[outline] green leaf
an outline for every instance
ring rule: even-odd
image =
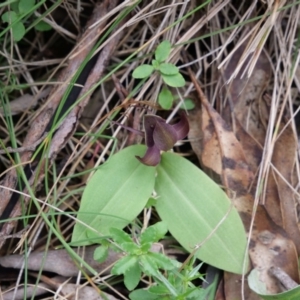
[[[149,242],[149,243],[144,242],[140,247],[141,252],[145,254],[146,252],[147,254],[148,250],[149,252],[152,246],[154,244]]]
[[[41,21],[34,26],[34,28],[38,31],[42,31],[40,32],[47,31],[48,31],[52,29],[52,26],[47,23],[43,21]]]
[[[144,64],[139,66],[133,71],[133,72],[132,76],[137,79],[141,79],[149,77],[154,70],[154,67],[150,65],[146,64]]]
[[[164,295],[168,295],[169,294],[169,290],[164,286],[160,284],[156,285],[154,285],[149,288],[149,291],[153,294],[160,295],[160,296]]]
[[[158,267],[157,266],[154,260],[147,254],[146,254],[139,257],[140,258],[140,262],[142,267],[142,271],[148,275],[158,277],[159,275]]]
[[[94,175],[88,183],[83,193],[81,204],[77,218],[98,231],[103,235],[109,235],[111,228],[117,228],[122,229],[132,221],[144,208],[153,190],[156,168],[142,165],[135,157],[135,155],[143,156],[147,148],[142,145],[135,145],[124,149],[114,155],[96,171]],[[88,244],[86,240],[87,232],[90,230],[82,224],[76,222],[72,237],[72,243],[76,243],[77,245]]]
[[[141,278],[141,271],[140,267],[138,263],[135,264],[135,265],[127,270],[124,275],[124,283],[127,289],[131,291],[132,290],[137,287],[138,284]]]
[[[168,40],[161,42],[156,49],[155,54],[155,59],[160,63],[166,60],[169,56],[171,49],[171,44]]]
[[[19,7],[18,9],[19,4],[17,0],[16,2],[14,2],[10,3],[10,9],[16,13],[17,15],[19,12]]]
[[[25,33],[25,28],[22,22],[18,22],[12,25],[11,24],[11,28],[14,41],[19,41],[24,37]],[[17,14],[13,11],[9,11],[1,15],[1,17],[3,22],[9,23],[10,24],[17,20],[18,18]]]
[[[148,200],[147,204],[146,205],[147,208],[149,208],[156,205],[157,199],[153,198],[154,197],[150,197]]]
[[[141,235],[140,241],[142,245],[144,244],[153,243],[157,242],[156,237],[156,229],[151,226],[147,228]]]
[[[104,262],[107,259],[108,255],[108,247],[104,246],[100,246],[96,248],[93,255],[94,260],[100,263]]]
[[[175,75],[167,75],[161,74],[164,82],[168,85],[172,87],[183,87],[185,84],[185,80],[183,76],[179,73]]]
[[[151,252],[152,253],[148,253],[148,257],[150,257],[160,269],[167,270],[172,270],[178,267],[178,269],[181,265],[180,263],[175,260],[173,260],[161,253]]]
[[[141,234],[141,238],[140,240],[141,244],[149,243],[153,243],[157,242],[164,237],[168,230],[167,226],[165,222],[159,222],[149,227]]]
[[[170,63],[161,63],[159,66],[159,70],[162,74],[167,75],[175,75],[179,73],[179,69],[174,65]]]
[[[124,251],[131,254],[137,254],[141,252],[140,248],[141,247],[133,242],[129,243],[124,243],[120,245],[123,250]]]
[[[203,293],[203,290],[197,287],[193,288],[189,288],[186,293],[179,295],[183,298],[181,299],[192,300],[197,300],[202,299],[209,300],[206,297],[207,294]]]
[[[21,14],[26,13],[31,10],[33,9],[31,8],[33,8],[35,4],[35,0],[20,0],[19,3],[18,7],[20,15]]]
[[[111,271],[112,274],[115,275],[125,274],[127,270],[135,266],[138,262],[138,260],[136,256],[132,256],[130,255],[122,258],[116,262]]]
[[[119,244],[126,243],[133,243],[133,242],[129,234],[128,234],[122,230],[117,228],[110,228],[110,233],[114,241]]]
[[[253,269],[249,275],[248,278],[248,283],[250,288],[259,295],[262,299],[271,300],[296,300],[300,299],[300,286],[288,291],[274,295],[268,295],[267,293],[267,289],[265,283],[262,282],[259,277],[259,273],[257,269]]]
[[[18,42],[19,41],[24,37],[25,33],[25,28],[23,24],[24,23],[19,22],[13,25],[12,26],[12,32],[14,41]]]
[[[168,88],[164,87],[163,87],[160,93],[159,92],[158,101],[159,103],[163,109],[170,109],[172,107],[173,101],[173,96],[171,92]]]
[[[147,290],[141,289],[139,289],[134,291],[129,294],[129,298],[132,300],[142,300],[140,299],[147,300],[158,300],[159,298],[155,295],[151,293]]]
[[[8,11],[4,13],[4,15],[3,13],[1,17],[2,21],[10,24],[14,22],[18,18],[16,13],[13,11]]]
[[[245,231],[242,222],[236,209],[232,207],[230,201],[220,187],[214,182],[203,172],[184,158],[170,152],[162,153],[162,159],[160,164],[157,169],[157,174],[155,190],[159,196],[156,207],[157,211],[161,219],[167,223],[169,230],[174,237],[187,251],[192,252],[194,247],[206,239],[215,229],[215,228],[227,213],[225,220],[211,237],[201,247],[195,254],[201,260],[220,269],[235,273],[242,273],[244,256],[247,244]]]
[[[186,98],[188,99],[184,99],[184,101],[180,106],[181,109],[191,110],[195,108],[195,104],[192,99]]]
[[[159,70],[159,66],[160,66],[159,62],[156,60],[152,60],[152,66],[153,66],[155,70]]]

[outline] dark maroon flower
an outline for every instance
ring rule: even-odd
[[[189,130],[189,126],[187,118],[185,113],[181,113],[181,118],[179,122],[173,125],[167,124],[165,120],[159,116],[151,115],[146,115],[144,118],[145,138],[146,142],[147,150],[143,157],[136,156],[137,159],[144,164],[150,166],[155,166],[160,163],[161,157],[160,152],[169,150],[173,147],[176,142],[186,137]]]

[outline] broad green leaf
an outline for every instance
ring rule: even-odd
[[[146,203],[146,208],[149,208],[156,205],[157,199],[150,197],[148,200],[147,205]]]
[[[139,289],[134,291],[129,294],[129,298],[132,300],[142,300],[140,299],[147,300],[156,300],[158,299],[157,296],[151,293],[147,290],[141,289]]]
[[[162,153],[162,159],[160,164],[157,169],[157,175],[155,189],[159,197],[157,202],[156,209],[162,220],[168,224],[168,229],[174,237],[187,251],[192,252],[194,247],[202,242],[213,232],[220,221],[227,215],[225,220],[216,231],[200,248],[196,253],[196,256],[203,261],[220,269],[235,273],[242,273],[244,256],[247,242],[244,228],[238,213],[234,207],[232,207],[230,201],[220,187],[214,182],[203,172],[184,158],[170,152]]]
[[[179,69],[174,65],[170,63],[162,63],[159,65],[159,69],[162,74],[167,75],[175,75],[179,73]]]
[[[21,14],[26,13],[32,9],[35,4],[35,0],[20,0],[19,3],[18,7],[20,15]]]
[[[141,234],[141,238],[140,240],[141,244],[148,243],[153,243],[157,242],[164,237],[168,230],[166,223],[163,222],[159,222],[149,227]]]
[[[142,210],[145,206],[153,190],[156,171],[154,167],[149,167],[142,164],[135,158],[135,155],[143,156],[147,148],[142,145],[135,145],[124,149],[114,155],[104,164],[97,170],[85,188],[77,218],[103,235],[109,235],[111,228],[117,228],[122,229],[132,221]],[[81,244],[89,244],[86,240],[88,231],[93,232],[84,225],[76,222],[72,237],[72,243]]]
[[[174,87],[183,87],[185,84],[185,80],[183,76],[179,73],[175,75],[167,75],[161,74],[164,82],[169,86]]]
[[[100,263],[104,262],[107,259],[108,255],[108,247],[104,246],[100,246],[96,248],[93,255],[94,260]]]
[[[158,101],[159,103],[163,109],[170,109],[172,107],[173,101],[173,96],[171,92],[168,88],[164,87],[163,87],[160,93],[159,92]]]
[[[116,262],[111,271],[112,274],[115,275],[125,274],[127,270],[135,266],[138,262],[138,258],[135,256],[128,255],[123,257]]]
[[[149,77],[154,70],[154,67],[150,65],[146,64],[144,64],[139,66],[133,71],[133,72],[132,76],[137,79],[141,79]]]
[[[132,290],[137,287],[138,284],[141,278],[141,270],[139,265],[138,262],[137,263],[126,271],[124,275],[124,283],[127,289],[131,291]]]
[[[168,57],[170,53],[171,49],[171,43],[168,41],[162,41],[157,47],[155,53],[155,59],[160,63],[166,60]]]
[[[41,21],[34,26],[37,31],[48,31],[52,29],[52,26],[47,23],[43,21]]]
[[[126,243],[133,243],[133,242],[129,234],[128,234],[122,230],[117,228],[110,228],[110,233],[112,238],[115,242],[119,244]]]
[[[248,278],[248,283],[250,288],[259,295],[262,299],[271,300],[296,300],[300,299],[300,286],[288,291],[274,295],[267,294],[267,290],[266,286],[259,278],[259,273],[257,269],[253,269],[249,275]]]

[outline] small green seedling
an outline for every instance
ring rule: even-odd
[[[164,237],[168,230],[167,225],[163,222],[159,222],[154,225],[147,228],[140,236],[138,243],[134,242],[130,236],[130,235],[119,229],[113,228],[110,230],[113,240],[121,247],[122,251],[127,254],[117,262],[110,272],[115,275],[124,275],[124,283],[128,290],[132,290],[136,288],[140,280],[143,273],[154,278],[162,279],[163,276],[160,270],[172,270],[180,267],[180,264],[175,260],[173,260],[161,253],[151,251],[151,246]]]
[[[3,22],[8,23],[9,27],[11,28],[14,41],[19,41],[25,36],[26,30],[24,25],[25,21],[24,19],[26,18],[34,12],[35,0],[20,0],[10,4],[10,10],[2,14],[1,18]],[[51,29],[52,27],[48,24],[43,21],[41,21],[35,25],[35,29],[39,31],[46,31]]]
[[[143,232],[134,241],[130,235],[120,229],[112,228],[110,230],[111,239],[115,244],[109,245],[104,239],[102,245],[97,248],[94,253],[94,259],[101,263],[106,260],[109,248],[113,251],[121,251],[125,255],[117,261],[111,271],[112,275],[123,275],[126,288],[130,291],[134,290],[138,285],[143,275],[145,275],[152,278],[153,283],[149,289],[140,289],[136,290],[129,295],[130,299],[153,299],[198,299],[202,292],[201,288],[195,286],[192,282],[196,279],[203,280],[203,276],[199,272],[201,265],[194,267],[196,257],[192,258],[185,266],[175,260],[171,259],[164,254],[153,250],[155,243],[164,238],[168,230],[166,223],[160,221],[154,225],[150,226]]]
[[[173,64],[166,62],[170,54],[171,48],[171,43],[168,41],[164,41],[159,44],[155,51],[155,59],[152,60],[152,65],[146,64],[141,65],[136,68],[133,73],[133,77],[137,79],[144,79],[149,77],[155,71],[159,72],[166,86],[163,87],[158,97],[158,101],[162,108],[167,109],[171,108],[175,99],[174,98],[171,92],[168,88],[168,86],[173,87],[182,87],[185,85],[185,81],[184,77],[180,74],[179,69]]]

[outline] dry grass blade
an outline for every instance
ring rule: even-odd
[[[244,67],[241,77],[245,76],[247,71],[247,77],[250,77],[256,64],[259,57],[270,33],[275,23],[278,19],[280,9],[283,7],[286,1],[275,1],[273,8],[268,7],[261,19],[250,31],[238,44],[235,49],[231,51],[231,54],[227,56],[219,66],[219,69],[225,66],[225,64],[231,57],[240,47],[243,42],[248,41],[247,45],[243,53],[235,70],[227,81],[228,84],[239,74],[243,67]],[[250,56],[250,59],[245,68],[244,66],[245,62]]]

